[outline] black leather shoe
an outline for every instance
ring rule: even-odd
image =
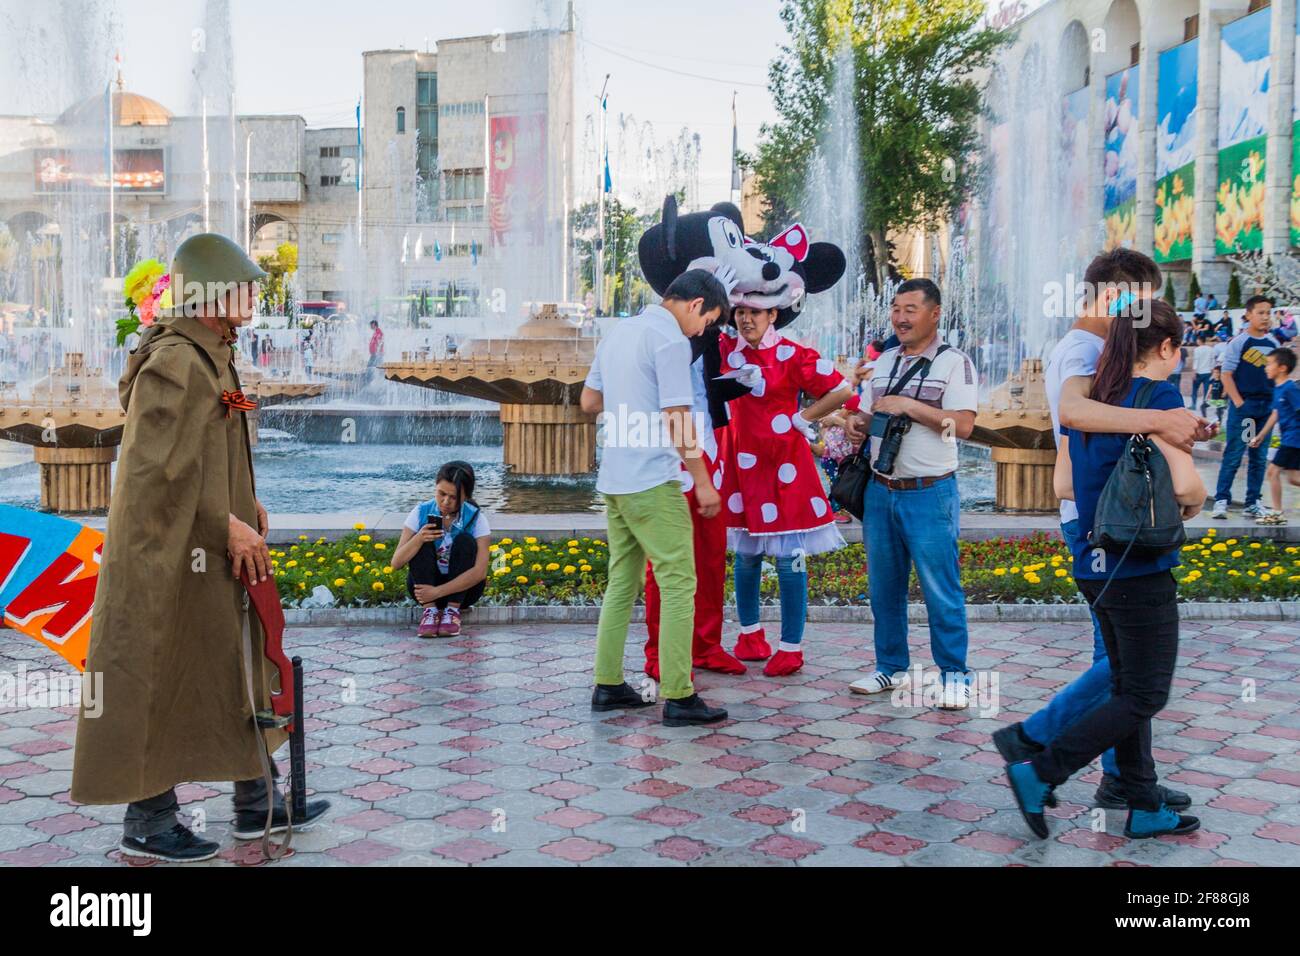
[[[714,723],[726,719],[727,713],[726,709],[708,706],[698,694],[693,694],[689,697],[676,700],[667,700],[664,705],[663,722],[666,726],[675,727]]]
[[[993,732],[992,739],[999,753],[1008,764],[1024,762],[1030,760],[1044,748],[1025,734],[1022,723],[1018,722]],[[1048,794],[1045,800],[1045,807],[1054,808],[1059,804],[1053,788]]]
[[[218,843],[200,838],[182,824],[178,823],[169,830],[146,838],[123,837],[120,846],[121,852],[126,856],[156,859],[168,862],[197,862],[215,857],[220,849]]]
[[[999,729],[992,734],[992,740],[999,753],[1007,763],[1018,763],[1031,759],[1044,748],[1030,739],[1024,732],[1022,723],[1018,722]]]
[[[593,692],[591,706],[593,711],[604,711],[648,707],[656,702],[652,699],[648,700],[625,682],[619,685],[595,685]]]
[[[1127,795],[1122,779],[1108,774],[1103,774],[1103,778],[1094,795],[1094,803],[1102,808],[1118,810],[1128,809]],[[1157,785],[1157,792],[1163,804],[1173,811],[1187,810],[1192,802],[1189,794],[1168,788],[1162,785]]]
[[[238,840],[254,840],[262,837],[266,824],[266,814],[264,809],[260,811],[237,811],[231,830],[232,837]],[[306,829],[326,815],[330,808],[330,801],[323,799],[307,800],[305,817],[293,820],[293,827],[295,831]],[[288,829],[289,815],[287,806],[275,809],[272,817],[270,833],[275,834],[281,833]]]

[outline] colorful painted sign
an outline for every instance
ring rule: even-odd
[[[1135,65],[1106,77],[1104,194],[1103,211],[1105,230],[1104,249],[1108,251],[1121,246],[1132,248],[1136,241],[1136,195],[1139,146],[1137,110],[1141,69]]]
[[[487,209],[491,238],[495,244],[529,243],[540,244],[544,231],[546,168],[546,114],[490,116],[489,124],[490,146]]]
[[[1090,102],[1090,87],[1085,86],[1063,97],[1059,168],[1061,179],[1059,186],[1060,194],[1065,197],[1065,214],[1063,222],[1068,249],[1073,249],[1077,260],[1086,257],[1093,230],[1086,224],[1093,221],[1088,213],[1088,121]]]
[[[1192,258],[1195,184],[1195,146],[1199,39],[1194,39],[1160,53],[1157,83],[1157,112],[1159,125],[1157,130],[1154,244],[1154,258],[1161,263],[1182,261]]]
[[[1262,249],[1262,232],[1264,215],[1270,57],[1270,9],[1264,9],[1223,26],[1221,37],[1218,176],[1215,247],[1219,255]]]
[[[102,533],[56,516],[0,504],[0,613],[5,625],[30,636],[64,658],[79,671],[84,670],[103,543]]]

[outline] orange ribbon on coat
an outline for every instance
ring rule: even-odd
[[[221,396],[221,403],[227,407],[226,417],[229,418],[232,410],[250,411],[256,408],[256,402],[246,397],[244,393],[238,390],[233,392],[224,389]]]

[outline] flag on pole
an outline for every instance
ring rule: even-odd
[[[608,142],[606,136],[606,141],[604,145],[604,180],[603,191],[608,194],[612,191],[612,180],[610,171],[609,160]],[[602,100],[601,106],[602,110],[602,127],[603,129],[607,118],[607,95]]]
[[[732,112],[733,116],[731,171],[731,190],[735,193],[739,193],[742,187],[739,167],[737,163],[737,155],[739,151],[738,142],[738,129],[736,109],[736,94],[733,90]]]

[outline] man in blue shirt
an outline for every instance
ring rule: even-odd
[[[1282,347],[1274,350],[1269,356],[1266,367],[1270,378],[1274,383],[1273,409],[1265,426],[1251,443],[1251,448],[1266,447],[1266,439],[1275,425],[1279,428],[1280,444],[1268,468],[1267,477],[1273,504],[1273,512],[1257,519],[1258,524],[1286,525],[1286,519],[1282,509],[1282,474],[1286,474],[1288,483],[1300,487],[1300,386],[1289,378],[1296,368],[1296,354],[1289,348]]]
[[[1221,369],[1223,392],[1229,402],[1224,451],[1219,472],[1212,519],[1226,519],[1234,480],[1249,444],[1248,472],[1243,517],[1262,518],[1270,513],[1259,501],[1267,465],[1267,450],[1262,443],[1257,445],[1253,443],[1268,418],[1273,402],[1273,384],[1266,369],[1268,355],[1283,344],[1270,332],[1273,304],[1273,299],[1257,295],[1247,300],[1244,330],[1229,342]]]

